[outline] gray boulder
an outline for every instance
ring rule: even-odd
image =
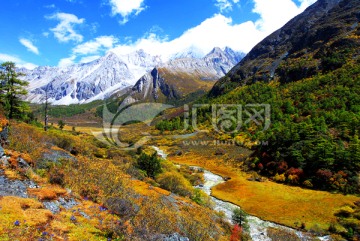
[[[10,158],[6,156],[2,156],[1,158],[0,156],[0,164],[4,165],[5,166],[9,166],[10,165],[8,161]]]
[[[177,233],[174,233],[170,235],[164,238],[163,237],[163,241],[189,241],[189,238],[181,236],[181,235]]]
[[[44,207],[49,210],[54,214],[59,213],[60,211],[60,205],[58,201],[52,201],[50,202],[43,202]]]
[[[18,164],[20,168],[27,168],[25,169],[30,168],[30,165],[22,158],[18,158]]]
[[[0,158],[5,155],[5,152],[2,146],[0,144]]]

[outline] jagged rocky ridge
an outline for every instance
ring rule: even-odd
[[[213,82],[225,75],[234,65],[240,61],[244,54],[236,52],[229,48],[228,47],[223,50],[217,47],[216,47],[203,58],[184,57],[180,57],[173,59],[149,72],[139,79],[132,89],[125,101],[127,103],[132,103],[145,100],[150,101],[158,101],[163,102],[169,100],[180,99],[189,94],[198,91],[206,91],[212,86]]]
[[[199,58],[188,53],[180,53],[164,64],[160,56],[153,56],[141,50],[123,56],[119,56],[114,53],[110,52],[103,57],[88,63],[78,64],[65,67],[52,67],[44,66],[38,67],[33,70],[21,69],[20,71],[26,74],[24,78],[30,83],[27,100],[34,103],[43,103],[47,97],[50,103],[57,105],[63,105],[83,103],[98,99],[105,99],[109,97],[114,93],[129,88],[146,73],[151,74],[152,68],[165,68],[172,73],[182,72],[191,76],[195,75],[203,79],[216,80],[223,75],[240,60],[243,55],[234,51],[229,48],[225,48],[224,51],[218,48],[214,48],[209,54],[202,58]]]

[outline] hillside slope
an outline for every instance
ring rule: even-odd
[[[198,203],[203,202],[201,206],[190,200],[195,192],[189,181],[171,163],[161,160],[162,171],[159,175],[176,175],[183,182],[177,187],[187,187],[178,195],[150,184],[162,179],[150,179],[145,172],[138,169],[137,159],[138,155],[122,151],[115,147],[106,146],[98,141],[93,136],[82,133],[62,131],[51,127],[46,133],[42,128],[11,120],[11,131],[6,133],[6,143],[2,143],[4,132],[0,129],[0,240],[129,240],[133,241],[152,240],[223,240],[229,240],[230,225],[226,223],[213,211],[205,205],[207,199],[198,192]],[[0,112],[0,127],[8,123]],[[153,156],[157,158],[156,152]],[[146,156],[143,152],[141,156]]]
[[[256,122],[249,118],[232,136],[240,140],[248,139],[257,142],[262,141],[267,144],[256,147],[257,152],[253,159],[247,163],[249,167],[280,182],[326,190],[334,190],[346,193],[360,193],[359,173],[360,169],[360,146],[359,137],[360,115],[360,27],[358,23],[360,16],[360,8],[359,1],[351,0],[336,1],[320,0],[280,29],[265,39],[257,46],[213,88],[210,96],[218,96],[214,98],[208,98],[207,102],[221,104],[267,104],[271,109],[271,114],[266,117],[271,123],[268,129],[263,130],[265,125],[264,120],[255,115]],[[259,66],[255,72],[249,71],[251,65]],[[250,113],[244,110],[244,119]],[[279,56],[284,56],[280,62]],[[289,52],[285,57],[284,51]],[[309,27],[305,32],[304,27]]]
[[[283,82],[294,81],[308,77],[331,70],[338,67],[343,63],[345,58],[350,54],[354,57],[359,56],[359,42],[358,37],[360,30],[359,24],[360,18],[360,5],[358,0],[319,0],[302,13],[291,20],[284,26],[267,37],[254,47],[226,76],[216,83],[210,94],[212,96],[217,96],[231,90],[235,87],[252,83],[259,81],[267,81],[279,79]]]
[[[23,69],[19,71],[25,74],[24,79],[29,82],[29,93],[26,100],[35,103],[44,103],[47,97],[50,103],[56,105],[65,105],[83,103],[86,101],[96,99],[103,99],[110,94],[116,89],[123,89],[131,85],[131,81],[136,77],[126,63],[120,60],[118,56],[110,52],[105,56],[93,61],[89,63],[73,65],[65,67],[54,67],[42,66],[30,71]]]

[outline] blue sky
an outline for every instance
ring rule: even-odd
[[[9,1],[1,0],[0,21],[0,28],[2,33],[0,39],[0,61],[13,61],[19,66],[30,68],[41,65],[60,66],[89,61],[103,55],[108,51],[112,51],[120,55],[129,53],[141,48],[152,55],[160,55],[165,59],[175,53],[183,51],[188,48],[195,48],[204,53],[209,52],[214,46],[223,47],[228,46],[239,51],[247,52],[263,38],[280,27],[316,0],[168,0],[37,0],[13,0]]]

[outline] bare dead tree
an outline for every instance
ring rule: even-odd
[[[47,131],[48,129],[48,85],[46,86],[45,95],[45,102],[44,115],[45,113],[44,118],[44,130]]]

